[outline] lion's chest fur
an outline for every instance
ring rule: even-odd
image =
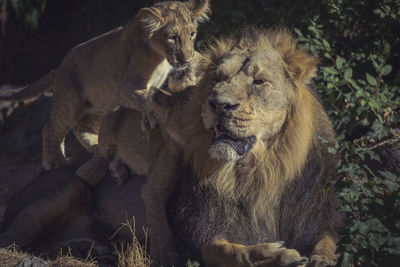
[[[178,221],[178,225],[182,224],[186,236],[189,236],[190,243],[194,244],[199,247],[213,239],[216,236],[223,236],[228,238],[230,242],[235,242],[247,245],[253,245],[258,243],[273,242],[277,240],[279,231],[276,219],[279,206],[279,197],[273,196],[263,198],[265,202],[260,205],[255,204],[250,194],[245,194],[235,199],[231,194],[222,192],[217,189],[215,184],[209,183],[198,183],[190,179],[183,179],[176,190],[179,199],[172,198],[171,203],[174,203],[176,214],[172,217]],[[231,179],[238,179],[245,178],[250,180],[254,177],[249,176],[243,177],[234,177],[233,171]],[[242,187],[240,181],[237,181],[235,187]]]

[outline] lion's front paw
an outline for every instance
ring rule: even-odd
[[[250,260],[257,266],[283,266],[287,267],[302,266],[306,266],[308,262],[308,257],[302,257],[296,250],[292,249],[288,249],[284,247],[280,241],[276,243],[269,243],[252,246],[248,247]]]
[[[337,263],[333,260],[330,260],[323,256],[319,255],[313,255],[311,258],[309,266],[312,267],[322,267],[335,266],[336,264]]]

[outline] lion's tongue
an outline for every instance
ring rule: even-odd
[[[249,151],[251,147],[253,142],[248,138],[241,140],[235,140],[231,138],[223,138],[223,141],[231,145],[240,156],[243,155]]]

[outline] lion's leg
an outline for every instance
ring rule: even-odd
[[[66,222],[82,209],[87,198],[88,198],[85,184],[83,182],[77,179],[75,179],[65,185],[56,192],[43,192],[44,196],[40,199],[34,201],[20,211],[18,215],[14,218],[9,226],[0,235],[0,247],[5,247],[15,242],[19,246],[23,247],[40,238],[51,231],[57,230],[58,226]]]
[[[273,266],[277,267],[282,266],[306,266],[309,260],[305,257],[301,257],[299,253],[296,250],[284,248],[281,243],[267,243],[250,246],[245,246],[240,244],[232,243],[221,237],[217,237],[208,244],[202,247],[202,257],[207,267],[233,267],[256,266]]]
[[[325,235],[315,246],[311,254],[311,259],[310,266],[315,267],[331,266],[335,266],[337,258],[335,254],[336,250],[336,245],[333,239],[329,235]]]
[[[176,263],[177,256],[173,242],[173,236],[167,220],[167,210],[166,208],[168,199],[175,185],[176,181],[175,173],[176,169],[176,158],[173,150],[171,150],[164,148],[158,156],[152,171],[148,176],[148,180],[142,189],[142,197],[145,208],[147,222],[149,227],[150,243],[150,255],[153,261],[158,265],[169,266]]]
[[[44,126],[42,134],[42,160],[44,169],[47,170],[60,167],[64,165],[66,160],[63,150],[63,142],[65,137],[72,128],[76,126],[79,121],[81,120],[85,113],[86,108],[84,104],[81,104],[81,100],[72,92],[66,93],[61,96],[55,94],[53,101],[54,101],[50,115],[50,121]]]
[[[101,122],[101,117],[93,114],[86,114],[73,129],[74,134],[80,143],[89,153],[95,153],[98,142],[98,138]]]

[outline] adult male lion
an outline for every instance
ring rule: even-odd
[[[160,87],[172,68],[185,68],[194,58],[194,42],[196,35],[198,23],[207,19],[210,10],[208,0],[191,0],[184,3],[176,1],[160,2],[149,8],[142,8],[135,17],[124,26],[92,39],[73,48],[67,55],[57,69],[15,94],[7,96],[0,96],[0,99],[13,101],[32,98],[42,94],[47,91],[54,91],[54,96],[50,119],[43,129],[43,143],[42,147],[43,167],[47,170],[61,166],[65,160],[62,149],[63,141],[69,130],[73,129],[78,139],[89,149],[97,143],[96,135],[99,127],[96,123],[96,115],[102,115],[112,112],[120,106],[135,109],[147,114],[147,103],[151,95],[150,86]]]
[[[260,263],[267,262],[264,258],[277,259],[270,242],[284,241],[287,247],[295,249],[302,255],[310,256],[312,266],[330,265],[335,263],[336,235],[335,229],[341,217],[337,212],[332,190],[325,192],[324,188],[334,179],[337,160],[335,155],[328,153],[328,146],[334,145],[334,134],[328,118],[317,97],[308,86],[316,70],[317,59],[296,48],[296,42],[287,30],[269,30],[249,28],[245,30],[236,38],[229,38],[218,41],[207,52],[209,62],[205,67],[205,76],[198,87],[190,97],[203,105],[189,105],[185,110],[180,130],[185,141],[184,158],[194,174],[194,179],[181,179],[174,208],[175,213],[173,226],[179,225],[180,236],[196,249],[201,249],[203,260],[211,266],[241,266],[254,264],[260,255]],[[273,264],[286,265],[282,262],[278,261]]]
[[[175,171],[181,179],[169,205],[172,214],[170,222],[174,229],[178,246],[183,247],[193,257],[200,256],[207,266],[303,266],[308,263],[300,254],[310,257],[310,266],[323,266],[335,264],[335,253],[336,229],[340,216],[336,213],[333,193],[324,189],[333,178],[338,159],[326,150],[334,141],[333,132],[326,114],[317,98],[307,86],[315,73],[317,60],[297,48],[291,34],[284,30],[269,30],[249,28],[237,36],[220,40],[205,53],[207,58],[204,62],[204,76],[197,87],[182,93],[187,100],[179,103],[166,114],[167,121],[160,120],[162,129],[183,145],[184,168]],[[64,185],[56,199],[35,205],[35,210],[28,206],[20,214],[40,213],[50,215],[40,221],[41,227],[31,227],[35,229],[45,229],[42,225],[48,225],[48,218],[56,218],[60,210],[52,207],[52,203],[58,203],[64,198],[70,205],[63,204],[62,214],[74,214],[70,211],[83,205],[72,205],[83,198],[74,196],[82,194],[82,189],[67,193],[68,187]],[[148,144],[157,144],[156,148],[144,145],[145,139],[126,137],[127,150],[162,151],[164,138],[154,129]],[[96,220],[112,224],[116,209],[112,209],[113,216],[104,216],[107,205],[116,206],[116,201],[101,201],[104,192],[94,199],[103,206]],[[19,217],[20,228],[9,218],[10,224],[2,235],[3,240],[13,240],[13,236],[18,234],[14,229],[21,229],[25,221]],[[117,128],[128,122],[136,126],[140,125],[140,114],[136,116],[121,116],[116,124]],[[143,221],[142,209],[134,209],[127,212]],[[140,133],[139,127],[130,127]],[[102,183],[93,190],[100,190]],[[282,247],[281,241],[285,242],[286,248]],[[159,142],[153,142],[151,138],[156,138]],[[30,233],[30,237],[39,235]],[[188,255],[181,250],[182,255]]]

